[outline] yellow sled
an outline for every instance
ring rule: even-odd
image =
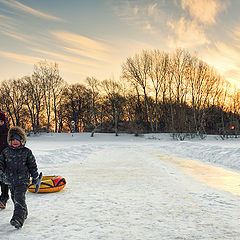
[[[40,187],[38,192],[41,193],[46,193],[57,192],[61,190],[65,187],[66,183],[66,179],[60,176],[43,176],[41,182]],[[35,192],[36,186],[32,184],[32,182],[31,181],[28,190],[28,191],[33,192]]]

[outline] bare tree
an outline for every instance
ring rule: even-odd
[[[189,62],[190,54],[184,50],[178,48],[170,57],[168,69],[167,74],[167,81],[169,101],[170,105],[171,125],[171,132],[186,132],[188,127],[186,116],[187,97],[188,87],[188,83],[186,77],[186,73],[189,66]]]
[[[154,50],[149,52],[150,62],[151,60],[149,75],[152,82],[153,87],[155,94],[155,130],[158,131],[158,122],[159,106],[158,102],[160,92],[161,93],[162,97],[162,103],[164,106],[166,97],[167,89],[168,84],[167,79],[169,68],[169,55],[165,53],[158,50]]]
[[[1,95],[1,102],[3,107],[9,115],[13,124],[13,125],[17,125],[20,126],[21,124],[21,113],[23,106],[23,83],[22,79],[11,79],[3,82],[0,89]]]
[[[224,104],[222,104],[222,108],[225,107],[224,110],[226,111],[230,111],[234,114],[232,114],[232,118],[228,126],[224,126],[225,133],[228,132],[226,128],[235,134],[236,138],[239,133],[239,124],[240,106],[240,92],[239,88],[235,88],[233,92],[229,93],[228,90],[228,88],[225,88],[226,93],[226,98],[228,97],[227,101],[228,100],[229,101],[228,108],[225,106],[227,106],[224,101]],[[222,118],[222,122],[224,125],[224,121]]]
[[[63,103],[63,107],[62,111],[63,113],[63,117],[69,129],[71,129],[71,121],[75,121],[75,127],[74,132],[78,132],[82,131],[87,123],[86,119],[89,103],[90,105],[90,99],[89,95],[90,95],[88,90],[84,85],[80,84],[73,84],[66,86],[62,93]]]
[[[35,134],[39,132],[40,126],[40,113],[42,109],[43,105],[43,90],[40,83],[38,77],[37,79],[34,75],[31,77],[28,76],[24,77],[24,89],[23,93],[24,97],[24,103],[26,104],[31,120],[32,125],[32,129]]]
[[[147,88],[149,83],[149,74],[151,63],[149,55],[147,51],[145,49],[140,55],[136,54],[133,58],[127,58],[126,62],[122,65],[122,78],[127,80],[131,82],[134,82],[140,85],[143,91],[146,104],[151,128],[152,132],[154,131],[153,123],[153,119],[152,112],[148,96]]]
[[[118,125],[120,114],[122,107],[123,103],[123,99],[121,95],[122,89],[121,85],[115,81],[111,79],[107,80],[105,80],[101,82],[102,88],[103,88],[107,98],[110,103],[111,107],[113,120],[116,137],[118,134]]]
[[[37,79],[40,84],[43,91],[44,100],[45,108],[47,116],[47,132],[49,132],[52,109],[53,108],[54,113],[55,129],[55,133],[57,130],[57,107],[58,97],[59,97],[62,90],[62,87],[64,82],[59,73],[58,66],[56,63],[49,63],[45,61],[43,61],[34,65],[34,70],[33,77]]]
[[[55,132],[59,131],[58,130],[58,123],[61,124],[60,114],[59,116],[58,114],[58,110],[61,106],[61,95],[66,85],[66,82],[60,77],[59,72],[57,65],[55,65],[54,72],[52,80],[52,90],[51,88],[52,94],[53,108],[54,114],[55,128]]]
[[[98,124],[98,118],[97,103],[99,96],[99,87],[100,83],[96,78],[92,77],[87,77],[86,80],[87,84],[90,89],[91,99],[91,114],[93,118],[93,125],[95,129]]]
[[[190,105],[193,110],[193,117],[195,132],[198,133],[205,133],[204,124],[204,119],[207,112],[206,112],[211,106],[215,104],[216,100],[220,97],[222,97],[221,85],[222,81],[220,76],[216,72],[213,68],[209,67],[209,65],[195,57],[191,59],[191,61],[188,73],[188,79],[190,87],[189,86]]]

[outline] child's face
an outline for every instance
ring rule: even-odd
[[[11,146],[14,147],[18,147],[22,144],[21,143],[19,140],[13,139],[15,140],[11,140]]]
[[[0,120],[0,126],[4,125],[4,121],[2,120]]]

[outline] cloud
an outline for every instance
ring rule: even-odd
[[[42,60],[41,58],[29,56],[21,54],[12,53],[10,52],[0,51],[0,56],[2,56],[21,63],[24,63],[32,65],[37,62],[41,61]]]
[[[147,6],[147,17],[148,15],[151,19],[152,17],[153,22],[157,24],[157,23],[161,23],[163,20],[163,11],[161,11],[161,8],[158,3],[153,3]]]
[[[7,20],[10,21],[8,20],[12,21],[14,19],[12,18],[11,17],[0,14],[0,19],[3,20]]]
[[[109,52],[111,51],[111,48],[105,44],[99,41],[94,40],[81,35],[65,31],[54,31],[50,33],[59,40],[65,43],[66,45],[64,49],[67,51],[86,57],[97,60],[104,61],[109,61],[111,60]]]
[[[54,59],[48,58],[48,59],[37,57],[30,56],[28,55],[18,54],[10,52],[0,51],[0,56],[11,59],[13,61],[17,62],[21,64],[25,64],[33,66],[35,64],[44,60],[46,60],[52,62],[56,62]],[[80,76],[86,75],[84,76],[90,75],[91,72],[92,74],[92,67],[88,66],[84,66],[84,67],[79,66],[78,62],[72,63],[67,62],[58,60],[57,62],[59,66],[62,71],[73,74],[82,75]]]
[[[145,24],[144,29],[150,31],[154,31],[153,28],[153,27],[150,23],[146,23],[146,26]]]
[[[10,29],[14,29],[18,26],[19,22],[17,21],[15,20],[17,19],[12,18],[12,17],[1,14],[0,15],[0,26],[3,30]]]
[[[10,7],[18,10],[23,11],[29,14],[42,18],[58,22],[63,22],[64,20],[55,16],[48,14],[42,12],[29,7],[17,1],[13,0],[0,0],[0,3],[2,3]]]
[[[25,42],[29,42],[30,41],[26,39],[28,38],[24,35],[20,34],[12,33],[8,31],[1,31],[1,33],[12,38]]]
[[[239,63],[240,55],[240,26],[236,26],[229,29],[229,31],[224,35],[228,37],[228,42],[218,41],[215,42],[207,48],[203,50],[200,53],[203,60],[204,60],[217,69],[219,73],[232,83],[237,84],[239,88],[240,86],[240,61]]]
[[[226,8],[227,4],[218,0],[182,0],[181,3],[181,5],[184,10],[188,10],[191,16],[195,19],[205,24],[215,24],[217,15]]]
[[[238,26],[231,29],[233,30],[230,30],[230,35],[232,39],[233,40],[235,45],[238,47],[240,47],[240,27]]]
[[[239,80],[240,78],[240,64],[238,60],[240,57],[240,49],[234,45],[225,44],[225,43],[219,41],[215,43],[214,47],[211,48],[204,51],[200,53],[203,60],[209,63],[209,65],[213,66],[217,69],[220,74],[232,83],[236,83],[240,84]]]
[[[148,7],[148,12],[150,16],[155,14],[157,7],[157,3],[153,3],[155,4],[150,4]]]
[[[172,30],[175,36],[173,36],[169,35],[167,45],[171,48],[181,47],[184,48],[195,48],[193,47],[199,46],[210,43],[205,34],[204,29],[200,26],[194,21],[189,21],[182,17],[179,21],[171,20],[168,21],[167,24]]]
[[[236,69],[240,67],[240,65],[237,59],[239,59],[240,57],[240,51],[238,50],[234,47],[228,45],[222,42],[216,42],[214,47],[210,49],[204,54],[204,58],[208,60],[208,62],[211,62],[211,64],[215,65],[221,73],[225,73],[223,72],[228,71],[231,69]]]
[[[38,49],[32,49],[33,51],[38,52],[45,55],[53,57],[57,59],[57,61],[62,60],[76,64],[81,65],[87,65],[93,67],[99,67],[99,64],[96,64],[95,62],[84,59],[79,58],[75,57],[68,56],[66,55],[53,52],[49,51],[46,51]]]
[[[158,28],[160,23],[163,23],[163,16],[165,16],[164,12],[162,10],[161,12],[161,7],[158,2],[157,4],[155,1],[130,1],[126,0],[128,1],[117,2],[113,8],[114,9],[114,13],[123,21],[128,24],[132,26],[134,26],[144,31],[145,32],[154,34],[158,31],[156,29]]]
[[[132,5],[130,1],[126,0],[128,1],[118,2],[113,2],[114,4],[113,9],[115,14],[123,20],[127,20],[127,21],[132,19],[132,20],[136,18],[139,13],[140,9],[137,5]]]

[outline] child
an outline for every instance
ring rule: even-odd
[[[23,129],[19,127],[15,126],[10,129],[8,133],[8,141],[9,147],[5,148],[0,156],[0,171],[5,172],[7,179],[10,184],[11,197],[13,201],[14,205],[14,211],[13,216],[10,222],[13,226],[17,228],[21,228],[28,214],[27,207],[25,200],[25,196],[30,180],[31,175],[33,179],[33,184],[36,184],[38,179],[38,172],[36,162],[31,150],[25,147],[26,139],[26,135]]]
[[[0,154],[8,145],[7,140],[8,130],[7,120],[5,114],[2,112],[0,112]],[[0,181],[1,189],[0,204],[0,208],[3,209],[6,207],[6,204],[9,198],[8,190],[8,185],[6,184],[2,181]]]

